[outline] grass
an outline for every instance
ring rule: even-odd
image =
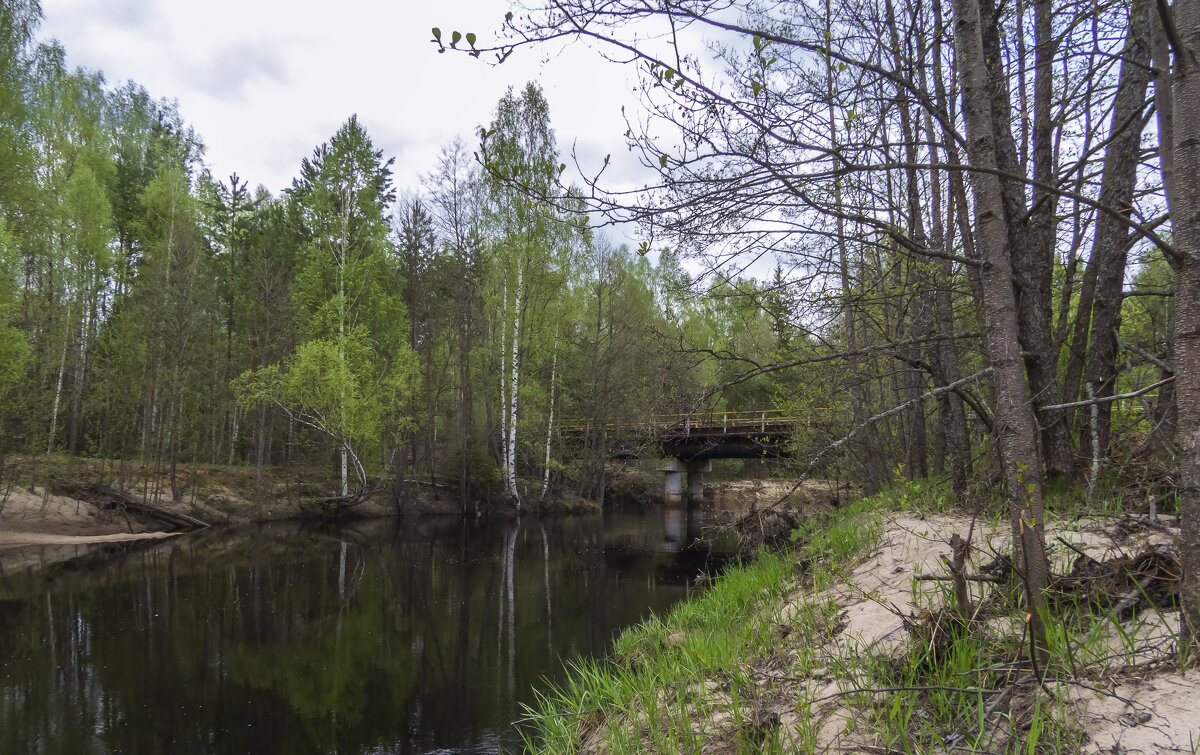
[[[815,742],[815,731],[803,725],[783,736],[753,717],[771,690],[763,689],[750,670],[777,650],[781,630],[799,650],[790,670],[793,674],[811,673],[819,659],[803,649],[821,645],[838,631],[838,605],[830,598],[798,602],[786,625],[779,623],[778,612],[797,584],[797,565],[810,570],[816,585],[827,585],[877,543],[883,528],[880,508],[891,503],[885,499],[866,499],[807,522],[796,534],[797,552],[763,553],[753,561],[729,569],[702,594],[676,606],[665,618],[654,618],[621,634],[609,659],[572,662],[567,681],[539,696],[537,703],[529,709],[521,729],[528,749],[550,752],[572,752],[597,739],[610,753],[681,752],[695,751],[712,736],[725,736],[746,752],[793,752]]]
[[[527,745],[561,753],[579,748],[582,731],[602,730],[610,752],[682,752],[696,749],[710,733],[703,725],[697,730],[694,725],[713,703],[697,682],[721,671],[733,712],[740,713],[754,694],[754,686],[744,670],[743,659],[767,653],[773,636],[770,622],[761,617],[759,608],[766,602],[782,602],[795,565],[780,554],[767,554],[753,563],[729,570],[700,596],[680,604],[663,619],[655,618],[623,633],[616,641],[611,658],[601,661],[587,660],[572,664],[568,681],[543,696],[529,713],[524,729]]]
[[[1116,617],[1085,595],[1057,594],[1054,616],[1048,618],[1050,667],[1041,685],[1029,673],[1022,597],[1017,586],[975,586],[978,612],[968,624],[953,614],[954,596],[949,582],[913,582],[908,640],[899,646],[867,645],[841,632],[844,625],[835,593],[845,597],[852,576],[864,557],[878,548],[889,516],[918,520],[955,509],[944,484],[905,483],[803,523],[786,553],[763,553],[756,561],[731,568],[704,593],[621,635],[608,659],[576,662],[564,684],[545,692],[528,712],[522,728],[527,748],[555,753],[598,749],[609,753],[692,752],[715,743],[736,752],[819,752],[836,733],[848,734],[879,752],[921,753],[951,748],[965,752],[1043,753],[1079,751],[1086,737],[1070,697],[1109,684],[1115,669],[1168,659],[1175,638],[1158,608],[1130,618]],[[1080,516],[1117,514],[1124,508],[1119,491],[1108,491],[1091,511],[1079,489],[1065,486],[1047,492],[1047,511],[1070,528]],[[976,490],[971,510],[979,514],[978,530],[1007,531],[999,490]],[[1067,571],[1073,554],[1059,548],[1056,572]],[[851,584],[849,592],[871,598]]]
[[[876,545],[882,532],[883,518],[879,510],[881,500],[862,499],[847,507],[806,521],[793,534],[793,541],[799,543],[799,561],[810,569],[814,588],[819,591],[827,589],[834,581],[854,560],[870,550]]]

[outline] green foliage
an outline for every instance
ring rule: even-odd
[[[345,445],[376,472],[393,456],[424,459],[430,474],[454,477],[472,491],[496,483],[497,438],[514,439],[505,472],[542,476],[599,496],[609,439],[590,439],[588,469],[566,453],[557,424],[580,417],[615,419],[683,410],[724,371],[711,362],[678,358],[678,344],[753,352],[755,358],[771,358],[788,305],[776,296],[769,318],[755,311],[752,300],[722,291],[699,299],[678,253],[667,249],[654,262],[612,247],[585,227],[584,192],[560,184],[566,166],[559,153],[545,94],[534,84],[508,91],[481,135],[482,175],[463,144],[450,151],[426,198],[414,195],[393,219],[392,166],[353,115],[301,164],[298,176],[282,198],[251,192],[237,175],[217,181],[197,163],[204,146],[175,106],[132,82],[109,88],[98,73],[69,68],[61,45],[36,45],[37,4],[5,4],[0,26],[0,157],[0,206],[5,274],[0,301],[8,444],[34,451],[63,443],[69,452],[165,461],[324,463]],[[762,381],[731,392],[726,403],[747,404],[774,399],[777,383]],[[476,48],[474,33],[434,31],[449,46]],[[743,280],[725,289],[763,293]]]
[[[16,385],[23,374],[27,361],[30,356],[30,348],[23,332],[12,324],[16,312],[18,297],[14,283],[17,254],[10,235],[5,228],[4,220],[0,216],[0,401],[7,403],[11,391]]]
[[[343,446],[359,455],[372,451],[377,459],[380,449],[404,429],[408,419],[397,413],[415,383],[412,361],[397,365],[383,377],[376,376],[372,350],[360,331],[340,340],[316,339],[301,344],[282,369],[277,364],[243,373],[232,385],[244,409],[252,409],[260,403],[273,403],[283,408],[299,420],[332,438],[339,447]]]
[[[302,162],[300,175],[291,190],[305,235],[301,270],[295,293],[302,334],[312,339],[363,325],[387,354],[401,342],[405,318],[402,303],[393,288],[386,284],[396,280],[395,272],[386,265],[390,247],[385,212],[395,198],[391,182],[391,159],[384,161],[355,117],[351,117],[330,140]]]
[[[284,396],[305,413],[321,417],[336,417],[347,440],[363,442],[380,439],[384,414],[394,406],[411,380],[410,370],[397,369],[376,383],[371,383],[373,363],[371,349],[360,331],[355,331],[339,342],[324,339],[309,341],[301,345],[289,363],[284,384]]]
[[[81,164],[72,174],[67,185],[63,207],[70,247],[81,257],[74,265],[78,270],[93,267],[102,281],[111,267],[110,244],[112,236],[110,225],[112,210],[104,190],[89,167]]]
[[[407,318],[403,300],[396,290],[403,281],[388,259],[391,253],[385,210],[394,201],[390,165],[374,147],[355,116],[350,118],[328,143],[320,145],[301,165],[301,174],[290,190],[304,239],[294,297],[302,341],[281,372],[266,371],[239,384],[243,405],[256,403],[272,393],[274,402],[322,433],[358,460],[368,451],[377,451],[396,436],[409,420],[403,413],[407,398],[415,386],[416,357],[405,335]]]
[[[621,634],[615,643],[611,660],[572,662],[568,681],[540,697],[538,703],[528,711],[525,732],[527,747],[541,751],[570,752],[580,748],[578,723],[589,720],[600,722],[610,752],[683,752],[697,750],[709,736],[708,707],[724,708],[723,703],[707,700],[696,688],[697,682],[714,674],[727,674],[730,685],[749,694],[753,684],[743,670],[747,661],[769,651],[771,633],[765,616],[782,601],[791,563],[778,554],[764,554],[752,564],[728,570],[704,594],[680,604],[663,619],[653,619]],[[806,631],[815,631],[837,612],[832,602],[807,615],[804,625]],[[728,703],[728,712],[735,715],[740,706],[735,698]]]

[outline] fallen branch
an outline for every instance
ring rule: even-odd
[[[1009,581],[1006,577],[998,575],[962,575],[962,578],[970,582],[1003,583]],[[953,581],[957,578],[956,575],[930,574],[921,573],[913,575],[913,579],[917,581]]]
[[[1125,341],[1118,336],[1118,345],[1122,348],[1132,352],[1158,367],[1169,374],[1173,375],[1175,371],[1174,366],[1163,359],[1154,355],[1134,344]]]
[[[1142,578],[1135,587],[1122,596],[1112,610],[1113,615],[1119,617],[1121,613],[1133,606],[1149,587],[1156,577],[1151,575]]]
[[[1083,551],[1077,546],[1071,543],[1060,536],[1056,536],[1057,541],[1076,553],[1076,554],[1085,559],[1094,560],[1090,555]]]
[[[1035,676],[1030,673],[1019,678],[1012,683],[999,690],[1000,695],[989,704],[980,720],[980,728],[978,736],[982,737],[989,725],[989,719],[1012,695],[1018,685],[1026,684],[1035,680]],[[971,736],[965,731],[967,724],[964,724],[960,729],[946,739],[946,745],[952,749],[956,749]]]
[[[940,691],[944,692],[980,695],[1002,694],[1005,688],[994,689],[977,687],[957,687],[942,685],[912,685],[906,686],[867,688],[860,687],[836,692],[808,701],[808,705],[814,705],[837,698],[862,694],[876,694],[906,692],[917,692]],[[802,681],[794,677],[776,677],[780,679]]]
[[[119,508],[139,514],[180,529],[191,530],[208,528],[210,524],[182,513],[168,510],[153,504],[142,501],[130,493],[96,483],[70,481],[53,484],[53,492],[87,502],[102,509],[115,509]]]
[[[446,489],[450,489],[452,487],[444,483],[412,478],[405,478],[398,481],[404,484],[414,484],[420,486],[422,485]]]

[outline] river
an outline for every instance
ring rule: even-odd
[[[695,515],[660,509],[643,513],[612,511],[593,516],[478,524],[433,519],[404,524],[379,519],[337,529],[281,524],[244,530],[212,531],[153,544],[108,544],[37,572],[4,570],[0,551],[0,753],[484,753],[519,750],[522,739],[513,724],[538,690],[563,677],[564,660],[604,655],[618,631],[685,598],[697,573],[714,568],[728,555],[725,544],[694,540],[706,523]]]

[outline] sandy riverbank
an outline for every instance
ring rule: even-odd
[[[182,533],[160,532],[128,533],[117,533],[97,535],[71,535],[24,532],[0,532],[0,549],[19,547],[57,545],[80,545],[100,543],[123,542],[152,539],[162,539],[178,535]]]

